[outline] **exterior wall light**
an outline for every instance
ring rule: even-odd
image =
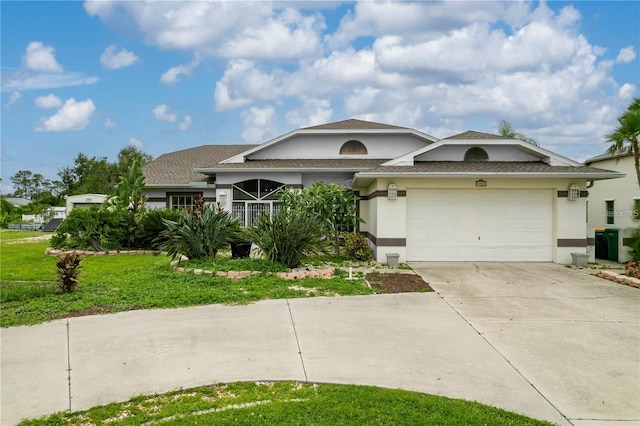
[[[476,181],[475,184],[476,187],[486,187],[487,185],[487,181],[482,179],[480,179]]]
[[[580,197],[580,188],[579,186],[575,184],[571,184],[568,189],[568,200],[573,201],[577,201]]]
[[[389,184],[387,190],[387,198],[390,200],[396,200],[397,198],[397,186],[394,184]]]
[[[218,202],[223,205],[226,205],[226,192],[223,191],[218,194]]]

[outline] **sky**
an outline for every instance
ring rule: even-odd
[[[440,139],[467,130],[497,133],[501,120],[507,120],[516,130],[538,140],[543,147],[581,162],[606,150],[606,135],[616,127],[616,119],[640,92],[640,1],[577,1],[573,2],[483,1],[409,2],[267,1],[186,2],[180,1],[1,1],[0,6],[1,121],[0,126],[2,193],[12,192],[10,177],[20,170],[28,170],[56,181],[58,171],[72,164],[78,153],[115,160],[120,149],[132,145],[155,157],[173,151],[209,144],[258,144],[295,129],[350,118],[356,118],[413,128]]]

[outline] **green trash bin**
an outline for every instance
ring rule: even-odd
[[[604,238],[606,239],[608,248],[608,254],[607,259],[613,261],[618,261],[618,235],[619,229],[604,229]]]
[[[604,235],[604,230],[600,231],[595,231],[595,257],[599,259],[603,259],[608,260],[608,247],[607,240]]]

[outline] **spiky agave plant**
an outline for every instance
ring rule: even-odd
[[[81,260],[80,256],[75,251],[61,256],[56,264],[58,279],[58,287],[61,293],[70,293],[74,291],[77,286],[78,282],[79,269],[81,268],[80,264]]]

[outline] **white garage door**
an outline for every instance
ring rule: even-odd
[[[466,190],[409,190],[407,192],[407,260],[412,261],[552,261],[552,190],[496,190],[488,189]]]

